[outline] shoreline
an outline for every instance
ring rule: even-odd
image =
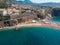
[[[6,29],[16,29],[16,30],[23,27],[28,27],[32,26],[33,27],[38,27],[36,26],[41,27],[53,28],[60,29],[60,23],[59,25],[54,22],[55,23],[46,24],[42,22],[37,22],[35,23],[22,23],[14,26],[8,27],[0,28],[0,30],[4,31]]]
[[[9,27],[0,28],[1,31],[2,29],[2,31],[6,29],[14,29],[19,28],[17,29],[24,27],[28,27],[33,26],[31,27],[41,26],[41,24],[34,23],[30,24],[32,23],[29,24],[24,23],[16,25],[15,26]]]

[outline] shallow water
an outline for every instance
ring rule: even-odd
[[[56,22],[60,22],[60,16],[59,16],[52,18],[52,21]]]
[[[47,28],[43,27],[24,27],[22,28],[21,28],[17,31],[13,31],[16,29],[6,30],[4,31],[0,31],[0,45],[60,45],[60,29]]]

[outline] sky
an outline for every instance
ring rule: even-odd
[[[29,0],[32,2],[36,3],[40,3],[51,2],[60,2],[60,0]],[[20,0],[23,1],[25,0]]]

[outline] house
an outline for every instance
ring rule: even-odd
[[[31,21],[32,21],[32,20],[37,18],[37,15],[35,14],[23,14],[20,16],[24,23],[25,22],[28,21],[26,22]]]

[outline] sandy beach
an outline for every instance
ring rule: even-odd
[[[23,27],[32,26],[32,27],[41,26],[49,28],[55,28],[60,29],[60,24],[53,22],[49,23],[45,23],[40,21],[39,23],[38,21],[35,23],[22,23],[15,26],[15,27],[19,28]]]
[[[22,23],[14,26],[8,27],[6,27],[0,28],[0,30],[5,29],[7,29],[18,28],[30,26],[34,26],[32,27],[37,26],[41,26],[41,24],[39,23]]]
[[[50,23],[52,24],[42,24],[42,26],[52,28],[60,29],[60,25],[59,25],[55,23]]]
[[[49,28],[53,28],[60,29],[60,25],[59,25],[55,23],[49,23],[51,24],[41,22],[38,22],[34,23],[23,23],[10,27],[8,27],[0,28],[0,30],[3,29],[9,29],[16,28],[14,29],[18,28],[16,29],[23,27],[33,26],[31,27],[41,26]]]

